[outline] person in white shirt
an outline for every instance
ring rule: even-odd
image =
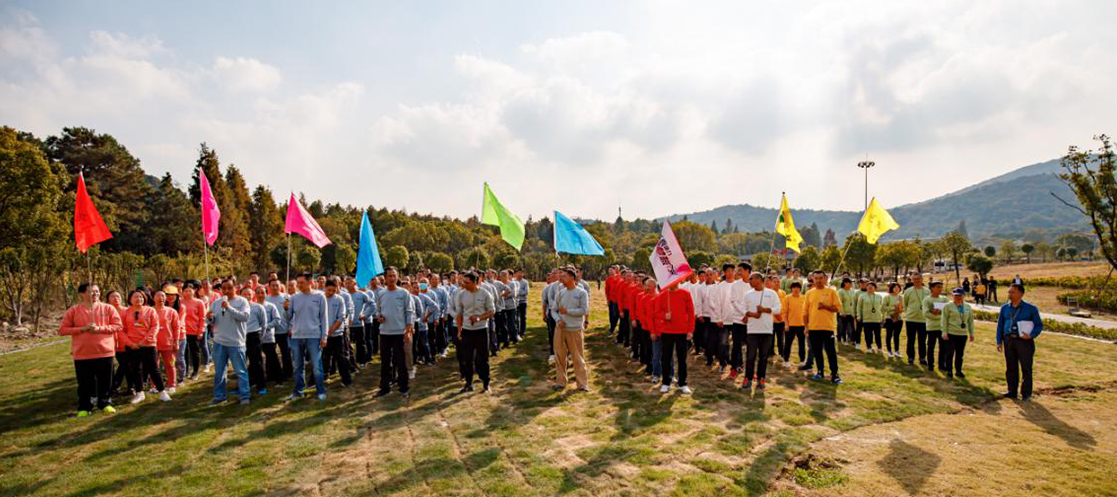
[[[779,295],[774,290],[764,287],[764,276],[760,273],[751,273],[749,281],[752,290],[745,295],[744,302],[748,324],[747,347],[747,355],[744,380],[742,384],[742,389],[750,389],[752,379],[756,380],[757,390],[765,389],[767,364],[773,342],[774,316],[782,312]]]
[[[707,306],[710,316],[710,325],[709,332],[713,335],[708,339],[719,362],[719,373],[724,373],[729,361],[729,347],[728,342],[732,324],[725,321],[725,315],[728,310],[728,295],[735,280],[735,273],[730,265],[730,270],[723,275],[723,279],[707,288]]]
[[[681,286],[679,287],[686,289],[691,296],[695,312],[695,324],[693,336],[694,351],[695,355],[700,355],[705,348],[705,323],[702,315],[703,309],[703,302],[705,293],[704,288],[704,277],[705,267],[696,272],[692,272],[688,279],[685,287]]]
[[[748,263],[742,262],[727,271],[736,271],[733,295],[734,319],[738,318],[736,307],[740,307],[740,319],[734,322],[741,324],[732,328],[730,356],[730,362],[732,369],[729,378],[734,378],[741,373],[744,358],[742,353],[745,343],[748,329],[745,323],[743,303],[744,294],[748,292],[749,278],[753,267]]]

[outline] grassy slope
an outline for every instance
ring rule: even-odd
[[[496,360],[494,396],[456,397],[455,360],[421,371],[409,406],[394,395],[377,401],[371,396],[378,373],[361,374],[354,389],[333,389],[325,405],[310,400],[285,407],[277,390],[247,406],[206,407],[212,383],[206,379],[179,392],[174,402],[125,406],[114,416],[97,415],[83,420],[72,419],[74,382],[66,344],[0,357],[0,495],[245,495],[452,494],[456,495],[763,494],[788,460],[822,439],[862,427],[925,415],[954,413],[986,406],[1000,388],[1002,364],[991,344],[991,328],[980,326],[981,341],[968,354],[969,383],[949,382],[875,355],[842,352],[843,387],[811,382],[778,366],[772,368],[775,382],[766,395],[748,396],[704,367],[691,367],[694,396],[659,396],[603,333],[594,330],[587,338],[593,393],[554,395],[549,388],[544,334],[532,301],[530,338]],[[1054,335],[1045,340],[1038,361],[1039,386],[1099,384],[1117,376],[1104,366],[1117,359],[1114,347]],[[1083,479],[1096,478],[1097,466],[1044,467]],[[594,298],[593,326],[605,322],[600,293]],[[1063,418],[1070,425],[1084,420]]]

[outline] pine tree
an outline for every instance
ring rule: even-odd
[[[715,234],[719,233],[718,224],[717,226],[716,220],[712,220],[709,226],[709,227]]]
[[[270,253],[277,243],[281,242],[284,228],[283,218],[270,190],[265,186],[259,184],[253,192],[252,201],[248,209],[250,244],[252,248],[252,264],[258,270],[267,270],[271,260]]]
[[[723,229],[722,234],[728,234],[733,232],[734,224],[733,226],[732,220],[731,218],[727,218],[725,225]]]
[[[828,228],[824,235],[823,242],[823,247],[837,246],[836,237],[834,233],[833,230]]]
[[[200,213],[190,202],[185,192],[178,188],[170,173],[166,173],[152,193],[147,203],[150,214],[145,231],[148,236],[154,253],[172,255],[201,250],[202,236],[200,228]]]

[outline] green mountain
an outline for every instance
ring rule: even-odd
[[[1077,211],[1068,207],[1054,197],[1052,193],[1078,206],[1072,191],[1056,176],[1060,167],[1057,159],[1024,167],[930,200],[888,208],[902,228],[885,236],[886,241],[920,236],[925,239],[937,238],[955,229],[964,220],[971,238],[998,237],[1016,238],[1030,230],[1040,230],[1054,234],[1089,229],[1086,219]],[[723,227],[729,218],[742,231],[772,230],[778,210],[745,204],[724,206],[706,211],[672,215],[661,219],[676,221],[683,218],[706,225],[714,222]],[[861,212],[793,209],[796,224],[801,228],[816,222],[821,232],[832,229],[839,239],[855,230],[860,219]]]

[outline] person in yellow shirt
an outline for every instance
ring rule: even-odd
[[[811,345],[812,354],[816,369],[816,373],[812,378],[818,380],[823,379],[824,362],[823,357],[824,351],[829,361],[832,383],[839,384],[843,382],[838,374],[838,366],[834,333],[837,328],[837,315],[842,309],[842,302],[837,291],[826,286],[827,280],[826,274],[821,271],[816,271],[814,277],[814,287],[806,294],[806,312],[807,332]]]
[[[782,319],[786,324],[787,328],[786,337],[780,352],[786,368],[791,366],[789,361],[792,343],[798,339],[798,353],[799,363],[806,361],[805,352],[805,323],[806,298],[802,293],[802,283],[793,280],[789,288],[791,293],[784,296],[781,301]]]

